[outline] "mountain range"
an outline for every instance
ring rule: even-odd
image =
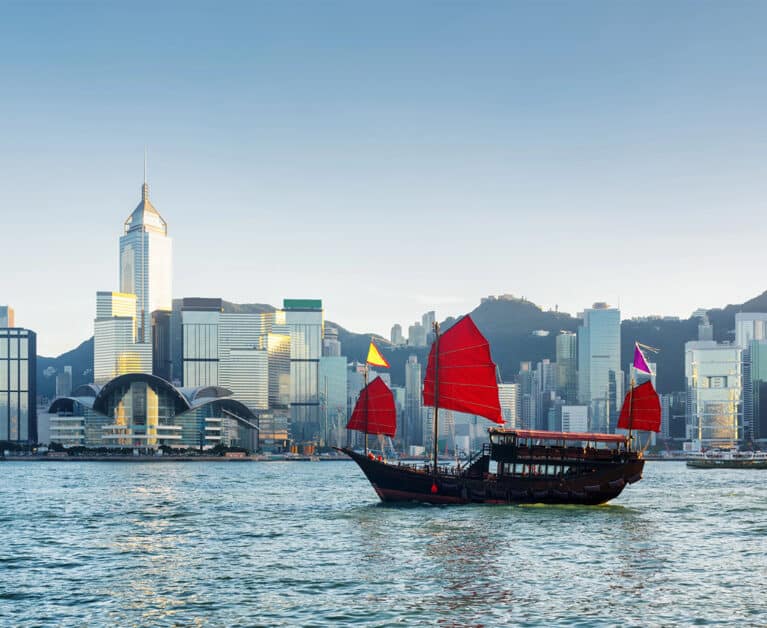
[[[575,332],[580,322],[578,318],[566,313],[544,309],[525,299],[508,298],[484,301],[469,314],[489,341],[503,381],[512,382],[522,361],[537,362],[546,358],[555,360],[555,336],[562,330]],[[678,319],[668,317],[624,320],[621,324],[621,352],[624,365],[629,365],[635,340],[660,349],[659,353],[649,358],[657,364],[657,386],[660,393],[684,390],[684,343],[697,338],[698,318]],[[344,355],[351,361],[365,361],[371,337],[375,339],[380,349],[391,365],[392,385],[404,386],[405,363],[410,355],[416,355],[421,364],[425,365],[428,347],[394,347],[388,340],[376,334],[351,332],[335,322],[325,322],[338,328]],[[55,395],[55,372],[67,365],[73,366],[73,387],[88,382],[93,362],[93,339],[89,338],[75,348],[55,358],[38,356],[37,368],[38,394],[51,398]],[[707,314],[714,330],[714,339],[720,342],[734,340],[735,314],[739,312],[767,312],[767,291],[743,303],[708,310]],[[224,311],[253,312],[274,311],[273,306],[262,304],[236,304],[224,302]],[[455,319],[446,319],[442,325],[447,328]]]

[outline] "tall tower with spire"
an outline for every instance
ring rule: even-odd
[[[172,307],[172,240],[168,236],[167,223],[150,201],[149,188],[146,175],[146,158],[145,156],[144,180],[141,190],[141,200],[124,224],[124,233],[120,238],[120,292],[136,294],[136,340],[140,343],[152,343],[152,313],[156,311],[170,311]]]

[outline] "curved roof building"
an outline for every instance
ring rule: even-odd
[[[253,449],[257,436],[257,418],[247,406],[233,397],[231,391],[217,386],[182,389],[159,377],[143,373],[130,373],[115,378],[100,387],[92,384],[78,387],[71,396],[55,398],[48,411],[51,415],[51,441],[69,445],[81,445],[89,447],[125,447],[156,448],[164,445],[182,448],[210,448],[220,443]]]

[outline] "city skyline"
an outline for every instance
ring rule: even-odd
[[[432,4],[365,7],[329,2],[319,7],[250,6],[236,12],[190,4],[135,11],[120,6],[52,6],[43,15],[27,4],[7,6],[0,29],[1,68],[8,94],[0,106],[7,149],[0,156],[0,179],[6,194],[6,255],[16,261],[0,275],[1,300],[15,308],[17,324],[37,331],[40,354],[57,355],[91,336],[94,292],[118,284],[113,243],[127,214],[136,206],[144,148],[148,144],[152,198],[174,230],[173,297],[221,296],[231,301],[278,304],[288,296],[312,296],[323,299],[328,317],[351,330],[387,336],[392,323],[406,326],[433,308],[440,319],[472,310],[485,295],[509,293],[574,314],[600,299],[620,307],[624,317],[651,314],[687,316],[696,308],[738,303],[762,292],[760,233],[752,227],[761,209],[767,128],[761,108],[767,88],[755,59],[767,52],[760,28],[767,8],[743,3],[738,11],[694,3],[584,6],[488,3],[482,6]]]

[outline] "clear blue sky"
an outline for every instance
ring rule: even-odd
[[[738,302],[767,289],[765,239],[767,176],[767,4],[760,2],[609,2],[264,2],[232,3],[0,2],[0,183],[2,187],[0,301],[16,307],[17,323],[38,331],[40,352],[50,355],[69,349],[92,333],[96,290],[118,289],[118,240],[123,222],[139,200],[144,145],[149,145],[152,197],[174,237],[174,296],[221,296],[232,301],[280,303],[283,297],[323,297],[328,317],[356,331],[387,332],[394,321],[406,326],[430,308],[441,317],[471,310],[483,295],[509,292],[574,313],[598,299],[620,304],[625,316],[658,313],[687,315],[696,307]]]

